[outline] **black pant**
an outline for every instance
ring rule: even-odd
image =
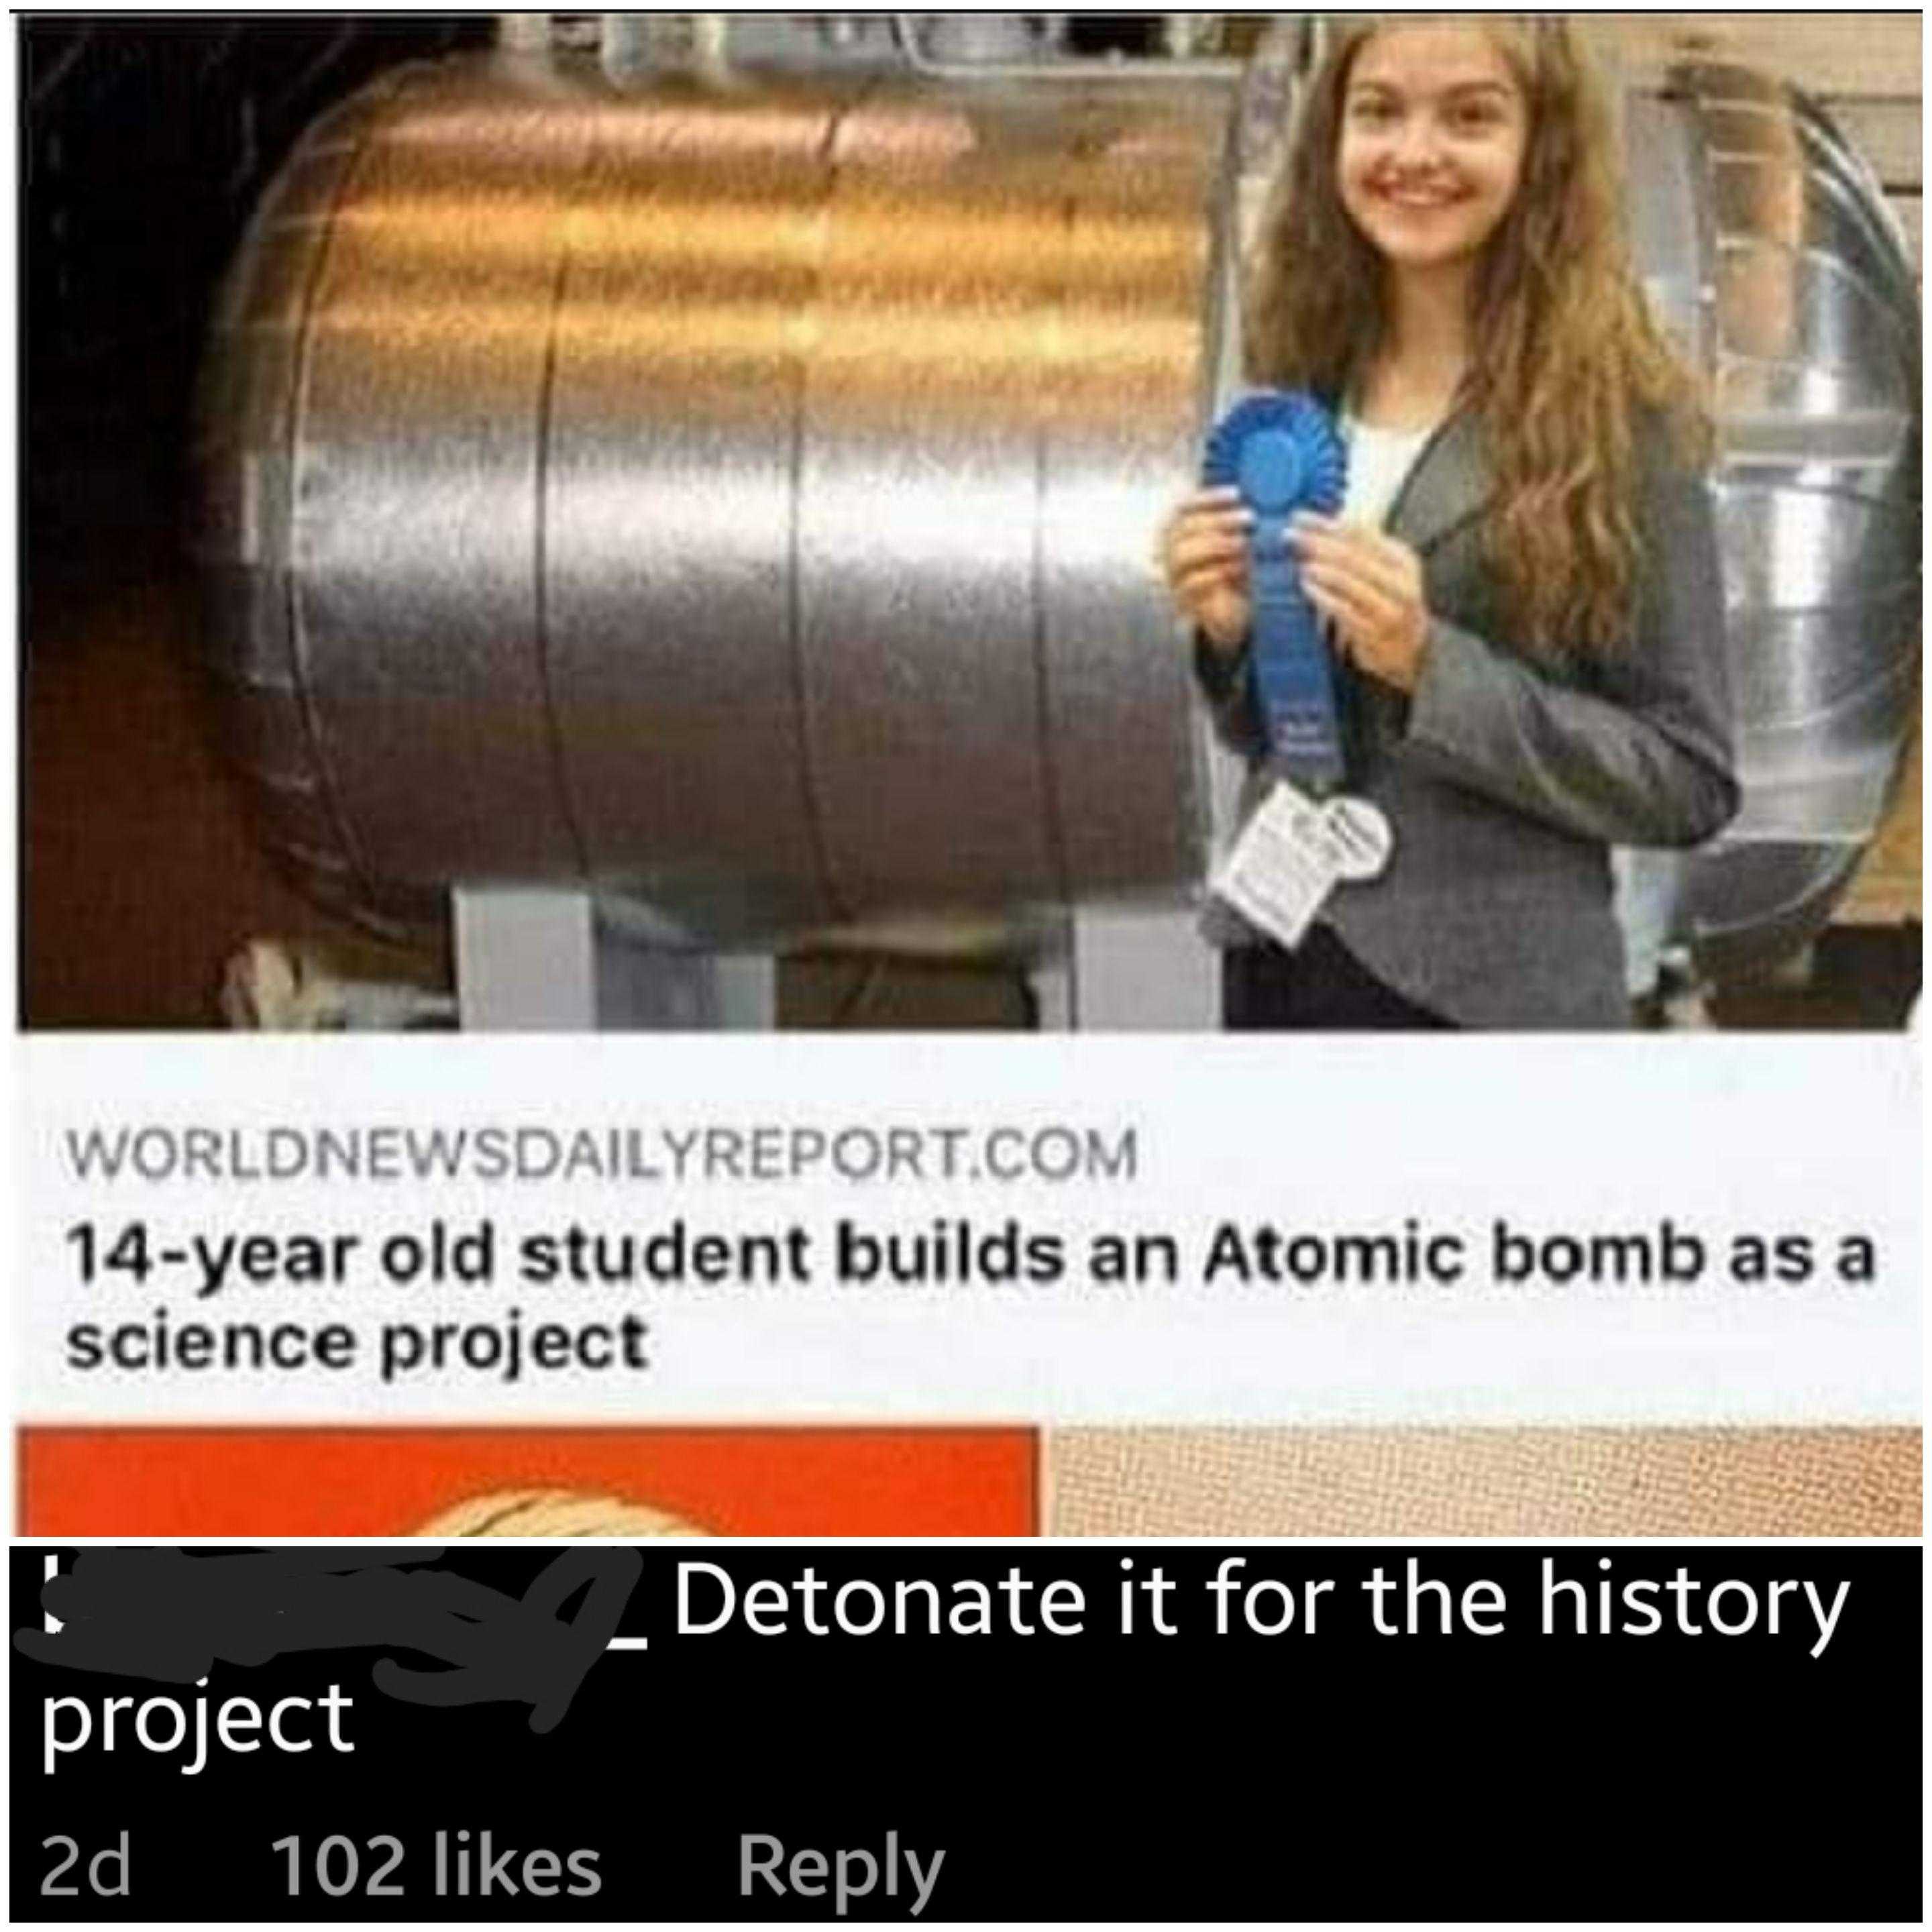
[[[1368,972],[1326,926],[1316,926],[1292,954],[1270,943],[1232,947],[1223,954],[1223,1025],[1226,1030],[1444,1031],[1456,1030],[1452,1023],[1406,999]]]

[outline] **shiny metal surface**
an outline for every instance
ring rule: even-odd
[[[328,221],[371,122],[407,70],[316,124],[268,193],[228,279],[215,317],[200,400],[197,546],[202,560],[208,664],[231,755],[248,778],[266,841],[312,896],[331,909],[387,922],[434,914],[435,898],[401,897],[374,876],[344,817],[317,742],[316,722],[293,620],[296,396],[314,291],[326,251]]]
[[[209,362],[202,455],[212,668],[272,844],[319,898],[380,922],[436,916],[452,884],[584,881],[657,940],[728,946],[890,928],[897,944],[1026,942],[1079,899],[1186,895],[1204,864],[1198,723],[1148,554],[1154,524],[1186,476],[1226,358],[1217,260],[1232,212],[1222,88],[944,84],[858,76],[620,92],[596,72],[456,62],[401,70],[314,129],[264,202],[230,284]],[[1670,891],[1676,934],[1724,972],[1767,962],[1816,930],[1879,821],[1916,698],[1920,569],[1918,306],[1909,258],[1868,170],[1820,114],[1787,88],[1738,69],[1696,67],[1625,103],[1632,229],[1646,286],[1718,400],[1723,449],[1714,478],[1745,809],[1719,844],[1682,862]]]
[[[1677,862],[1672,892],[1674,930],[1708,970],[1726,977],[1772,965],[1817,932],[1882,817],[1918,700],[1922,524],[1918,482],[1922,384],[1919,308],[1912,268],[1875,182],[1820,112],[1784,86],[1738,68],[1693,66],[1678,71],[1664,97],[1633,97],[1627,117],[1634,234],[1648,287],[1681,344],[1708,375],[1718,413],[1720,448],[1712,484],[1726,586],[1726,625],[1744,808],[1715,845]]]
[[[214,667],[274,845],[321,896],[382,920],[430,912],[452,884],[575,880],[649,904],[660,936],[748,944],[880,918],[938,914],[982,936],[1093,896],[1185,894],[1201,875],[1205,832],[1185,664],[1148,562],[1153,531],[1200,436],[1210,259],[1226,207],[1222,88],[946,87],[872,80],[620,93],[596,73],[471,61],[407,70],[338,112],[305,142],[262,207],[231,280],[209,364],[202,459]]]

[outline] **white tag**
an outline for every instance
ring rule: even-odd
[[[1336,862],[1336,842],[1325,824],[1324,809],[1286,782],[1280,782],[1250,820],[1210,883],[1213,892],[1285,948],[1292,950],[1299,945],[1341,874]]]
[[[1394,834],[1387,817],[1379,807],[1368,800],[1344,796],[1330,800],[1322,810],[1338,878],[1349,883],[1365,883],[1378,878],[1388,866],[1394,848]]]
[[[1290,951],[1298,945],[1337,882],[1365,883],[1381,876],[1393,852],[1394,836],[1385,814],[1367,800],[1342,796],[1318,804],[1282,779],[1250,820],[1211,883],[1214,892]]]

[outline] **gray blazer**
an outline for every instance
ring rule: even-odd
[[[1615,1028],[1629,1021],[1621,933],[1612,912],[1610,847],[1696,845],[1714,835],[1736,812],[1739,796],[1731,767],[1720,583],[1710,501],[1702,479],[1672,465],[1661,430],[1648,425],[1640,438],[1642,578],[1631,638],[1613,651],[1530,657],[1510,645],[1498,586],[1483,556],[1480,523],[1492,488],[1475,418],[1456,414],[1425,448],[1391,510],[1386,527],[1420,554],[1432,623],[1419,681],[1411,698],[1352,670],[1342,674],[1351,739],[1351,790],[1378,803],[1394,827],[1395,854],[1381,880],[1337,888],[1323,916],[1361,964],[1400,994],[1466,1027],[1530,1030]],[[1221,740],[1251,762],[1243,818],[1267,793],[1264,741],[1246,655],[1223,658],[1199,644],[1196,669]],[[1255,943],[1258,936],[1217,904],[1209,929],[1225,944]]]

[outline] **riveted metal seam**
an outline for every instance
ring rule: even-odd
[[[559,815],[574,856],[578,875],[587,882],[591,874],[589,850],[571,780],[553,680],[550,631],[550,477],[555,388],[562,322],[572,266],[574,218],[593,174],[598,150],[598,122],[593,118],[580,163],[575,194],[566,197],[561,215],[538,391],[534,460],[533,605],[535,667],[543,711],[544,734],[552,766]]]
[[[798,334],[793,376],[790,448],[788,452],[788,617],[794,711],[796,722],[802,814],[818,892],[832,922],[848,921],[853,916],[851,903],[840,888],[832,861],[821,783],[815,755],[809,674],[805,657],[802,556],[806,422],[810,376],[811,341],[802,328]],[[836,144],[846,121],[866,104],[878,88],[877,82],[868,82],[852,99],[832,104],[815,160],[824,172],[822,197],[814,213],[820,236],[813,256],[812,292],[801,302],[798,318],[802,324],[817,306],[822,291],[825,254],[838,178]]]
[[[379,897],[377,876],[362,846],[336,782],[320,716],[316,707],[300,588],[302,512],[299,474],[313,365],[318,306],[336,232],[337,220],[358,176],[381,134],[399,114],[402,98],[425,69],[416,64],[399,70],[380,90],[387,98],[373,103],[367,120],[333,187],[322,220],[320,236],[304,287],[297,332],[298,352],[287,411],[288,489],[286,590],[290,649],[295,674],[297,704],[310,749],[322,806],[340,841],[344,855],[368,898]]]

